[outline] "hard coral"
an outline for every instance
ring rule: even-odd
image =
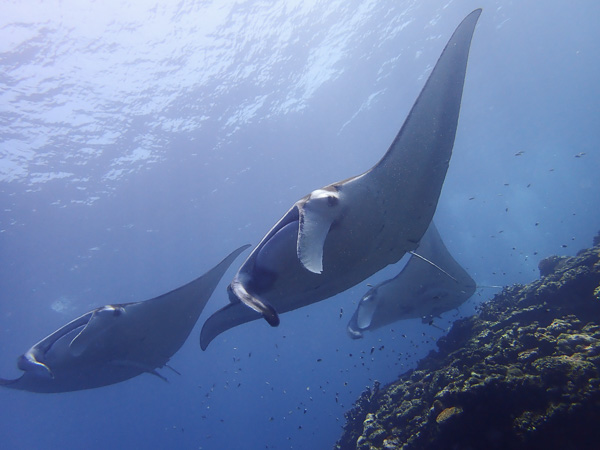
[[[341,449],[359,448],[370,449],[390,448],[411,449],[453,449],[500,448],[523,449],[538,448],[595,449],[600,438],[600,337],[600,239],[595,239],[593,248],[580,252],[577,257],[552,258],[540,265],[542,278],[528,285],[508,287],[482,306],[476,316],[457,321],[447,335],[438,340],[438,352],[432,352],[418,364],[416,369],[404,374],[394,383],[363,394],[353,409],[346,414],[345,431],[335,447]]]

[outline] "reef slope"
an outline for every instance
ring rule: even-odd
[[[345,431],[336,445],[338,449],[524,449],[597,449],[600,436],[600,235],[594,239],[594,247],[580,252],[576,257],[550,257],[540,263],[541,278],[529,284],[508,287],[480,307],[477,315],[456,321],[448,334],[437,341],[438,349],[420,361],[416,369],[401,375],[397,381],[381,388],[378,384],[364,392],[346,416]]]

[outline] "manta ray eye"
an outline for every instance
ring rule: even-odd
[[[335,206],[339,203],[339,199],[337,196],[331,195],[327,197],[327,199],[328,205],[331,207]]]

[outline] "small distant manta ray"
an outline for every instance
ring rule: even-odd
[[[398,321],[414,318],[426,318],[435,317],[447,311],[458,308],[476,292],[476,283],[464,269],[450,254],[444,244],[433,221],[422,239],[417,250],[418,254],[413,254],[406,265],[396,277],[383,282],[369,290],[362,298],[346,329],[350,336],[357,339],[362,337],[364,331],[370,331]]]
[[[166,294],[146,301],[103,306],[87,313],[67,324],[36,344],[18,359],[18,368],[24,371],[22,376],[13,380],[0,379],[0,385],[8,388],[41,393],[56,393],[90,389],[117,383],[147,372],[167,380],[155,370],[166,366],[168,361],[182,346],[191,332],[206,304],[223,275],[237,256],[250,245],[245,245],[234,251],[208,272],[195,280]]]
[[[273,326],[280,324],[279,314],[294,310],[328,298],[357,284],[389,264],[397,262],[405,253],[416,249],[433,216],[450,160],[456,131],[471,38],[481,10],[477,9],[466,17],[450,39],[402,127],[387,152],[377,164],[365,173],[314,191],[297,202],[266,235],[242,265],[228,288],[230,303],[212,315],[203,326],[200,343],[203,350],[219,334],[230,328],[263,317]]]

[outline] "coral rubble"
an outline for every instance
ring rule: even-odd
[[[338,449],[518,449],[596,449],[600,440],[600,238],[595,238],[593,248],[581,251],[576,257],[552,257],[539,263],[542,278],[525,286],[517,285],[506,288],[479,308],[478,315],[456,321],[448,334],[437,341],[438,348],[419,362],[417,368],[404,374],[395,382],[382,388],[378,384],[364,392],[347,414],[344,433],[336,445]]]

